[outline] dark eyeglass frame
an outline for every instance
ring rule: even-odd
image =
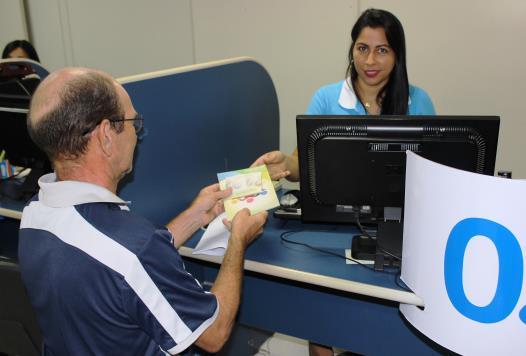
[[[138,113],[136,113],[136,114],[133,118],[129,119],[122,118],[118,119],[107,119],[111,122],[116,122],[133,121],[133,126],[135,130],[136,134],[138,138],[142,138],[143,137],[145,133],[144,124],[144,119],[142,115]],[[104,120],[101,120],[93,129],[89,129],[84,132],[83,136],[93,131],[96,126],[100,125],[100,123]]]
[[[144,129],[144,119],[142,115],[138,113],[133,117],[135,118],[128,119],[122,118],[124,119],[114,119],[109,121],[114,122],[134,121],[133,122],[133,126],[138,137],[143,133]]]

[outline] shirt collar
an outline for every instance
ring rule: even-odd
[[[356,108],[358,101],[356,94],[354,92],[353,88],[349,84],[350,78],[346,78],[343,82],[343,84],[340,93],[339,99],[338,101],[339,105],[346,109],[356,109]]]
[[[90,183],[77,181],[57,181],[56,173],[50,173],[41,177],[38,182],[40,187],[39,196],[39,200],[47,206],[57,208],[67,207],[87,203],[91,203],[104,202],[120,204],[127,204],[131,203],[123,200],[105,188],[101,186]]]
[[[357,97],[353,89],[349,84],[351,78],[346,78],[343,82],[338,102],[343,108],[348,109],[355,109],[356,111],[356,106],[358,101]],[[409,95],[408,100],[408,105],[411,105],[411,98]]]

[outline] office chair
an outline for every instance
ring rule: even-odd
[[[31,305],[27,294],[22,282],[18,264],[8,258],[0,257],[0,283],[1,287],[0,300],[0,354],[28,356],[40,354],[42,338],[37,322],[36,317]]]

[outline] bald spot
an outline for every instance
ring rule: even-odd
[[[36,123],[44,116],[58,106],[62,96],[62,92],[66,89],[71,81],[89,73],[95,73],[106,77],[115,83],[115,80],[108,74],[101,71],[88,68],[65,68],[54,72],[48,76],[38,85],[37,89],[33,95],[31,101],[29,113],[29,118],[33,126]]]

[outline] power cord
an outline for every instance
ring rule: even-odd
[[[401,270],[398,266],[395,271],[389,270],[376,270],[372,267],[359,261],[345,255],[336,253],[328,250],[316,247],[304,242],[296,241],[287,238],[295,234],[305,232],[329,232],[332,230],[290,230],[284,232],[280,234],[281,241],[285,243],[303,246],[316,251],[326,254],[342,258],[342,259],[349,260],[353,262],[362,267],[374,272],[379,272],[394,276],[394,281],[397,286],[403,290],[407,291],[412,293],[413,291],[402,283],[401,278]],[[362,226],[361,229],[365,236],[372,238]],[[352,237],[354,238],[361,235],[356,235]]]
[[[363,236],[364,236],[372,240],[375,240],[366,230],[363,226],[360,221],[359,215],[359,211],[355,209],[355,221],[360,231],[362,237]],[[401,261],[401,257],[382,248],[377,244],[378,245],[376,245],[379,251],[385,254],[390,256],[399,261]],[[359,236],[361,236],[360,235],[356,235]]]
[[[313,230],[312,231],[306,230],[289,230],[291,231],[286,231],[280,234],[280,238],[283,242],[287,243],[292,244],[303,246],[319,252],[331,255],[345,259],[353,262],[361,266],[370,270],[375,271],[372,267],[357,260],[347,256],[324,249],[312,246],[306,243],[292,240],[288,239],[288,237],[298,233],[305,232],[329,232],[320,230],[317,231]],[[398,273],[399,268],[397,271],[379,271],[385,273],[392,275]]]

